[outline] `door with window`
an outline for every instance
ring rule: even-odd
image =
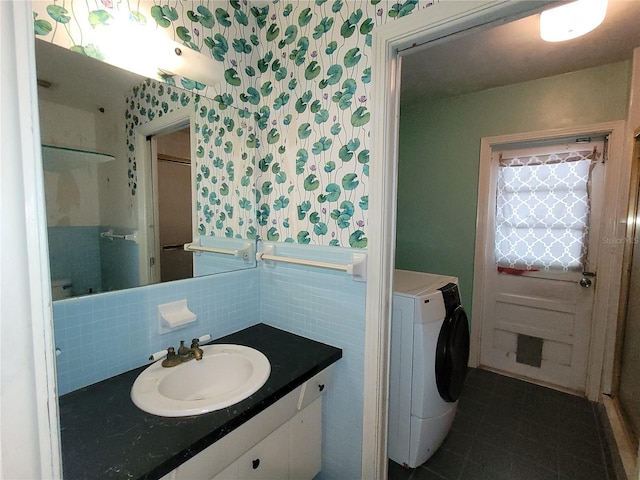
[[[491,368],[579,392],[585,392],[594,294],[596,286],[596,265],[599,239],[598,228],[602,205],[606,144],[606,138],[573,137],[492,147],[489,197],[494,204],[486,226],[487,252],[486,259],[492,263],[484,268],[484,293],[480,350],[480,363]]]

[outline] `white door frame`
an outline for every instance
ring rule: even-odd
[[[135,139],[135,151],[137,166],[141,176],[138,180],[138,189],[137,194],[140,285],[146,285],[160,281],[159,270],[149,265],[149,258],[153,255],[159,261],[158,231],[155,227],[158,223],[155,195],[157,191],[157,160],[156,149],[152,152],[147,141],[147,137],[181,129],[188,124],[190,128],[190,136],[191,178],[194,185],[195,171],[194,151],[196,143],[195,132],[195,110],[191,107],[185,107],[167,113],[160,117],[136,127],[134,131]],[[195,207],[197,200],[197,192],[192,187],[192,231],[197,223],[197,212]]]
[[[540,10],[551,2],[546,0],[536,2],[492,1],[444,1],[377,28],[373,35],[372,70],[373,79],[372,96],[374,106],[371,139],[371,170],[369,192],[370,203],[368,224],[369,242],[369,259],[366,304],[362,470],[362,479],[387,479],[387,434],[388,384],[392,279],[394,265],[398,166],[400,52],[413,46],[442,39],[471,28],[499,23],[507,19],[515,19]]]
[[[478,366],[480,362],[480,343],[483,319],[487,268],[494,268],[493,263],[487,261],[493,250],[493,245],[487,235],[486,228],[496,202],[491,198],[492,168],[491,152],[494,146],[519,143],[539,139],[548,139],[579,135],[588,132],[592,134],[609,134],[608,155],[604,184],[604,206],[599,231],[600,239],[612,239],[611,241],[602,241],[596,261],[597,278],[591,326],[591,340],[587,370],[586,396],[593,401],[599,401],[602,390],[602,377],[612,373],[603,371],[608,328],[616,329],[622,260],[620,243],[613,240],[620,238],[621,226],[617,221],[619,214],[626,212],[628,190],[623,187],[623,179],[628,177],[629,161],[623,155],[625,128],[626,122],[618,121],[548,131],[488,137],[481,139],[474,273],[472,309],[474,313],[471,325],[471,341],[470,366]]]
[[[5,348],[1,354],[2,372],[0,380],[1,427],[0,450],[0,477],[25,478],[61,478],[62,473],[56,381],[51,289],[38,105],[33,14],[30,2],[0,2],[0,99],[3,109],[0,132],[1,180],[2,186],[0,208],[2,223],[0,230],[0,243],[4,249],[1,265],[0,286],[0,303],[1,307],[0,336],[4,342],[24,346],[17,362],[12,348]]]

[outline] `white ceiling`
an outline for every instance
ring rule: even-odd
[[[41,99],[83,110],[96,112],[99,108],[112,105],[116,98],[123,102],[125,97],[134,85],[139,85],[144,81],[144,77],[113,66],[36,38],[36,62],[38,81],[43,80],[50,83],[49,88],[38,87],[38,94]]]
[[[401,103],[405,104],[420,98],[431,99],[448,97],[560,74],[632,58],[632,49],[640,45],[640,0],[610,0],[605,21],[595,30],[580,38],[565,42],[549,43],[539,39],[539,13],[498,27],[473,31],[432,47],[427,44],[407,51],[402,58]]]

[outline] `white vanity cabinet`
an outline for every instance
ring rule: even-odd
[[[252,480],[276,480],[288,478],[289,452],[289,442],[290,422],[287,422],[266,438],[255,446],[236,461],[238,469],[238,475],[235,479]],[[219,480],[217,476],[213,479]]]
[[[320,471],[321,463],[322,429],[322,395],[330,387],[333,369],[329,367],[298,387],[281,399],[186,462],[166,476],[161,480],[311,480]]]
[[[297,414],[293,418],[251,449],[221,473],[215,476],[213,480],[280,480],[284,479],[297,480],[311,480],[320,471],[321,463],[322,429],[322,399],[316,399],[313,403]]]
[[[320,471],[321,465],[322,433],[322,399],[317,399],[298,414],[289,422],[290,431],[289,438],[289,473],[288,478],[292,480],[311,479]]]

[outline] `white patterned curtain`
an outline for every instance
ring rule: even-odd
[[[497,267],[521,270],[580,270],[585,266],[590,206],[589,196],[590,175],[596,155],[596,150],[586,150],[568,152],[500,158],[497,188],[495,246]]]

